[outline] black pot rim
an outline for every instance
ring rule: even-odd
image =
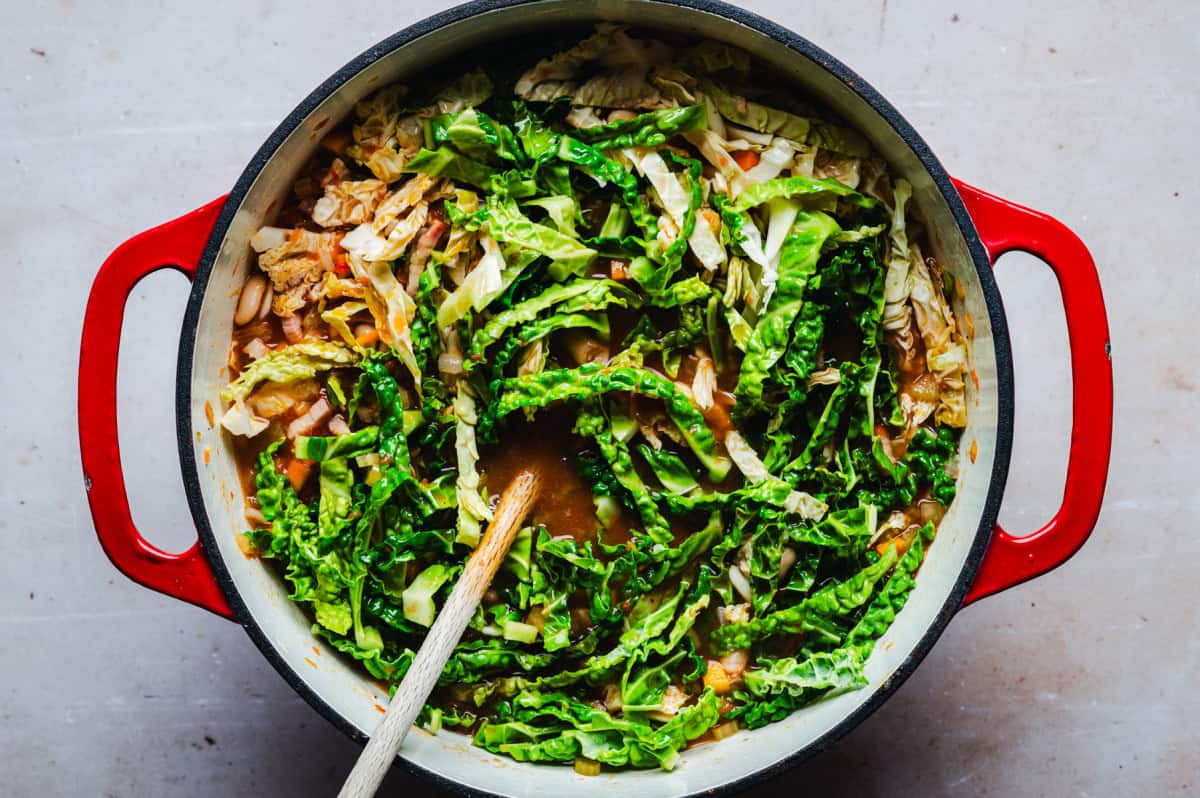
[[[917,668],[959,609],[979,569],[997,519],[1008,470],[1012,443],[1014,392],[1010,343],[1000,295],[993,277],[990,261],[971,219],[947,172],[906,119],[865,80],[812,42],[763,17],[716,0],[642,0],[706,12],[766,35],[821,66],[877,111],[913,151],[949,207],[969,249],[987,305],[997,365],[998,422],[991,481],[973,544],[952,591],[913,651],[871,697],[813,743],[752,774],[686,797],[723,795],[741,791],[794,767],[829,747],[879,708]],[[178,446],[186,496],[206,555],[236,617],[261,652],[288,684],[327,720],[356,742],[364,743],[367,737],[311,689],[273,646],[242,599],[221,554],[203,501],[191,427],[191,377],[197,325],[207,284],[226,233],[249,188],[283,142],[319,104],[365,68],[401,46],[445,26],[483,13],[540,1],[536,0],[474,0],[424,19],[379,42],[342,67],[304,99],[263,142],[230,192],[199,264],[183,320],[177,367],[176,413]],[[489,796],[495,794],[466,786],[400,757],[398,761],[411,772],[448,791],[467,796]]]

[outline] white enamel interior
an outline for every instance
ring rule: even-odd
[[[455,733],[414,732],[405,744],[404,755],[422,768],[475,789],[511,796],[600,796],[617,786],[626,797],[678,795],[704,791],[752,774],[813,743],[868,700],[912,652],[938,614],[959,577],[974,539],[991,478],[998,416],[995,351],[985,302],[963,238],[944,202],[917,158],[883,118],[824,68],[753,29],[698,10],[627,0],[587,2],[546,1],[492,11],[448,25],[389,53],[352,78],[309,115],[275,153],[249,191],[226,236],[206,290],[196,332],[191,391],[193,445],[204,503],[223,559],[241,597],[277,655],[321,700],[361,731],[370,731],[381,718],[375,706],[387,704],[381,691],[356,668],[309,634],[310,621],[287,597],[287,590],[268,564],[241,554],[234,539],[245,527],[242,495],[228,438],[208,423],[205,407],[209,402],[219,418],[234,304],[250,261],[249,237],[285,196],[297,170],[315,148],[321,131],[343,117],[356,101],[375,89],[479,44],[557,24],[611,20],[722,39],[756,54],[868,135],[876,147],[915,188],[916,203],[932,231],[935,254],[966,288],[965,310],[973,317],[972,365],[980,379],[978,392],[968,384],[970,424],[963,438],[964,453],[977,441],[976,461],[963,457],[958,495],[923,566],[912,597],[867,664],[870,687],[817,703],[779,723],[686,751],[674,772],[621,772],[586,778],[569,768],[520,764],[479,750]]]

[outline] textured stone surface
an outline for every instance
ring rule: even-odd
[[[886,706],[827,753],[769,784],[763,795],[1170,795],[1194,791],[1200,767],[1200,644],[1196,635],[1197,461],[1187,450],[1197,436],[1195,301],[1200,282],[1191,251],[1200,173],[1192,152],[1200,102],[1194,47],[1200,7],[1192,3],[883,2],[793,3],[765,0],[747,5],[809,37],[854,67],[907,115],[954,175],[1058,216],[1078,231],[1097,257],[1108,300],[1117,380],[1117,429],[1107,504],[1091,542],[1064,569],[963,611],[916,674]],[[332,795],[358,750],[293,694],[236,626],[137,587],[113,570],[95,543],[81,485],[74,421],[75,374],[82,309],[91,280],[106,253],[129,235],[201,204],[226,190],[267,133],[309,90],[357,52],[441,4],[144,3],[63,3],[13,5],[0,28],[0,218],[3,246],[4,415],[0,429],[0,768],[6,795]],[[1032,259],[1010,255],[998,267],[1016,349],[1018,443],[1001,520],[1017,534],[1048,519],[1060,496],[1070,415],[1063,326],[1054,278]],[[137,519],[164,546],[177,548],[191,537],[173,443],[173,369],[185,282],[170,275],[151,278],[132,297],[121,374],[124,451]],[[427,786],[394,772],[387,785],[398,794],[428,795]]]

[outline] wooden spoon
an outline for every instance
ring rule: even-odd
[[[495,515],[479,545],[469,557],[462,574],[436,618],[391,701],[383,719],[370,738],[338,795],[342,798],[368,798],[374,795],[393,762],[404,739],[436,683],[453,649],[461,637],[539,492],[540,480],[537,474],[525,471],[518,474],[502,493]]]

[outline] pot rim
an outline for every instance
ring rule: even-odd
[[[997,426],[991,479],[973,542],[953,587],[934,619],[905,660],[867,700],[812,743],[751,774],[684,796],[691,797],[733,794],[781,774],[829,748],[886,702],[925,658],[960,607],[979,570],[997,520],[1008,471],[1012,445],[1014,402],[1011,347],[1003,307],[989,258],[963,202],[946,171],[924,140],[892,104],[853,70],[804,37],[761,16],[717,0],[638,0],[708,13],[760,32],[820,66],[873,108],[913,152],[947,204],[971,256],[988,311],[996,360]],[[234,216],[252,185],[278,149],[313,110],[360,72],[400,47],[448,25],[485,13],[544,1],[540,0],[473,0],[422,19],[368,48],[335,72],[308,95],[279,124],[252,157],[229,194],[200,260],[183,318],[176,377],[176,434],[186,497],[205,554],[237,620],[269,663],[318,713],[353,740],[363,745],[367,736],[316,693],[272,645],[257,620],[247,608],[218,547],[201,492],[198,465],[192,448],[191,405],[192,366],[200,311],[216,259]],[[425,768],[402,755],[396,758],[407,771],[457,795],[490,796],[495,794],[465,785]]]

